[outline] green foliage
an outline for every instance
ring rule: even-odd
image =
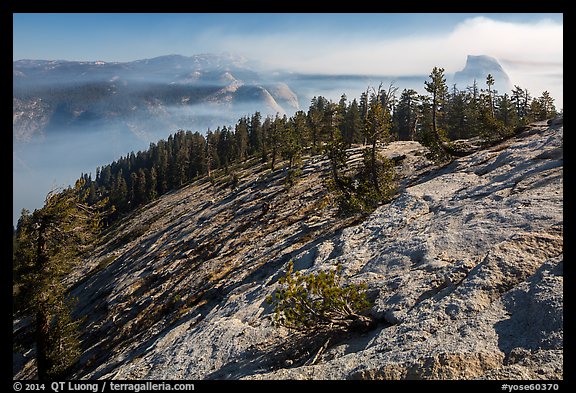
[[[74,321],[70,316],[71,302],[62,281],[82,255],[90,249],[90,243],[94,241],[99,231],[103,210],[107,204],[106,198],[92,206],[86,204],[90,191],[85,185],[85,178],[76,181],[75,187],[66,189],[58,193],[52,192],[47,196],[44,207],[31,214],[24,212],[19,222],[16,234],[17,250],[14,254],[14,286],[20,290],[27,302],[19,304],[21,313],[33,315],[37,329],[35,333],[37,364],[39,379],[50,379],[61,378],[65,372],[75,361],[80,353],[79,335],[77,331],[78,321]]]
[[[372,320],[364,314],[372,306],[366,297],[366,284],[343,286],[341,277],[342,267],[340,266],[331,271],[305,275],[298,271],[294,272],[294,264],[290,261],[286,275],[279,280],[280,287],[273,296],[268,296],[267,301],[274,306],[274,323],[278,326],[283,326],[300,332],[316,332],[320,330],[347,330],[369,326]]]
[[[368,148],[364,150],[363,158],[364,164],[360,171],[356,176],[347,179],[349,193],[340,193],[337,198],[338,205],[341,213],[345,215],[353,214],[357,213],[368,214],[375,210],[380,204],[389,202],[396,192],[394,161],[378,154],[376,156],[374,171],[371,169],[372,161],[372,151]],[[372,177],[373,171],[378,179],[379,188],[375,187]]]
[[[81,354],[79,326],[82,320],[74,320],[71,316],[70,311],[74,305],[73,301],[64,300],[63,288],[58,288],[58,290],[52,293],[53,299],[48,303],[51,309],[44,312],[52,316],[46,338],[46,356],[49,361],[49,366],[45,373],[45,379],[49,380],[62,379],[71,366],[77,361]],[[56,290],[53,286],[52,291]]]
[[[363,165],[357,173],[349,173],[347,143],[342,132],[338,127],[346,115],[346,96],[342,97],[338,106],[328,103],[332,111],[330,133],[330,139],[324,148],[331,165],[331,179],[326,182],[327,189],[336,195],[336,201],[342,214],[368,213],[373,211],[380,203],[389,201],[395,192],[394,179],[394,165],[390,160],[377,153],[378,144],[388,143],[390,139],[391,115],[391,108],[396,100],[395,93],[397,89],[390,85],[388,90],[383,90],[381,85],[368,96],[369,89],[362,100],[363,112],[363,139],[370,144],[363,152]]]
[[[506,127],[502,121],[498,120],[490,110],[488,106],[484,106],[480,111],[479,120],[479,135],[485,143],[489,145],[506,137],[511,135],[512,131],[512,127]]]
[[[531,103],[530,102],[528,117],[531,121],[541,121],[546,120],[552,118],[557,115],[556,109],[554,105],[554,100],[547,91],[544,91],[540,97],[533,99]]]
[[[390,159],[377,153],[375,154],[369,149],[365,149],[363,156],[363,160],[364,164],[359,177],[360,181],[359,194],[368,204],[368,206],[376,207],[380,203],[385,203],[390,201],[396,191],[394,179],[395,175],[394,162]],[[369,177],[375,174],[378,180],[378,188],[374,182],[368,182]],[[362,182],[365,185],[362,187]]]
[[[448,142],[444,135],[443,130],[437,128],[437,135],[431,130],[424,130],[418,134],[418,141],[424,146],[428,147],[429,151],[426,155],[426,158],[438,164],[442,164],[450,159],[450,156],[445,149],[442,144]]]
[[[401,94],[397,108],[394,112],[392,130],[393,134],[400,140],[414,140],[416,135],[415,136],[418,118],[418,110],[419,100],[417,92],[412,89],[404,89]]]

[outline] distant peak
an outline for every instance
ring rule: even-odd
[[[464,70],[468,68],[492,68],[500,70],[504,71],[503,70],[497,59],[493,57],[485,55],[468,55],[466,63]]]
[[[464,68],[454,74],[454,82],[461,89],[472,85],[474,81],[475,81],[482,86],[489,73],[491,74],[496,81],[495,88],[501,92],[509,91],[512,86],[509,77],[496,58],[486,55],[468,55],[466,61]]]

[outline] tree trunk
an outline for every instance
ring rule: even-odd
[[[376,151],[377,139],[378,138],[374,137],[372,145],[371,158],[371,170],[373,183],[375,188],[378,193],[380,193],[380,189],[376,168]]]
[[[48,356],[47,356],[49,344],[49,318],[43,307],[36,312],[36,359],[38,378],[40,380],[48,380],[48,370],[50,367],[50,362]]]
[[[37,304],[38,309],[36,313],[36,356],[38,376],[39,380],[46,380],[48,370],[50,367],[50,361],[48,357],[49,341],[49,317],[44,299],[46,294],[40,293],[36,301],[40,304]],[[48,259],[46,255],[46,240],[45,238],[46,224],[43,220],[38,229],[36,264],[36,270],[39,277],[43,277],[48,274],[46,271]]]
[[[436,99],[436,92],[433,93],[432,110],[432,125],[434,137],[437,140],[439,140],[439,136],[437,132],[436,115],[437,100]]]

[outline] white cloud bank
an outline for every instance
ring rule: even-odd
[[[220,49],[242,53],[249,58],[258,59],[268,67],[283,69],[304,73],[335,74],[359,74],[403,76],[428,74],[434,66],[444,67],[448,74],[463,69],[467,55],[489,55],[498,59],[514,83],[528,89],[534,95],[540,95],[543,90],[548,90],[557,101],[557,106],[562,107],[563,51],[563,24],[546,19],[533,23],[526,23],[499,21],[485,17],[474,17],[459,23],[451,32],[437,35],[413,35],[405,37],[389,38],[371,36],[367,30],[360,33],[346,32],[325,34],[320,31],[315,34],[304,32],[279,33],[265,36],[234,36],[220,37],[215,43]]]

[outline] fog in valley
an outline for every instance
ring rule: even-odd
[[[322,96],[337,103],[344,93],[349,103],[371,88],[395,86],[398,98],[403,89],[413,89],[422,95],[428,75],[400,76],[376,76],[300,74],[257,75],[244,70],[227,72],[204,72],[192,81],[188,78],[191,73],[182,74],[167,72],[152,74],[150,83],[145,83],[143,75],[118,77],[118,67],[114,67],[115,72],[82,84],[61,83],[62,78],[54,78],[51,85],[44,81],[39,90],[45,101],[65,101],[44,120],[44,127],[33,132],[22,130],[15,138],[13,148],[13,224],[16,224],[23,208],[31,211],[42,206],[47,193],[54,189],[73,185],[83,172],[95,178],[96,168],[134,152],[147,149],[150,144],[166,138],[180,129],[203,133],[223,126],[233,127],[241,116],[250,116],[258,110],[264,117],[278,114],[290,116],[297,110],[307,111],[313,96]],[[448,82],[452,82],[452,74],[447,74]]]

